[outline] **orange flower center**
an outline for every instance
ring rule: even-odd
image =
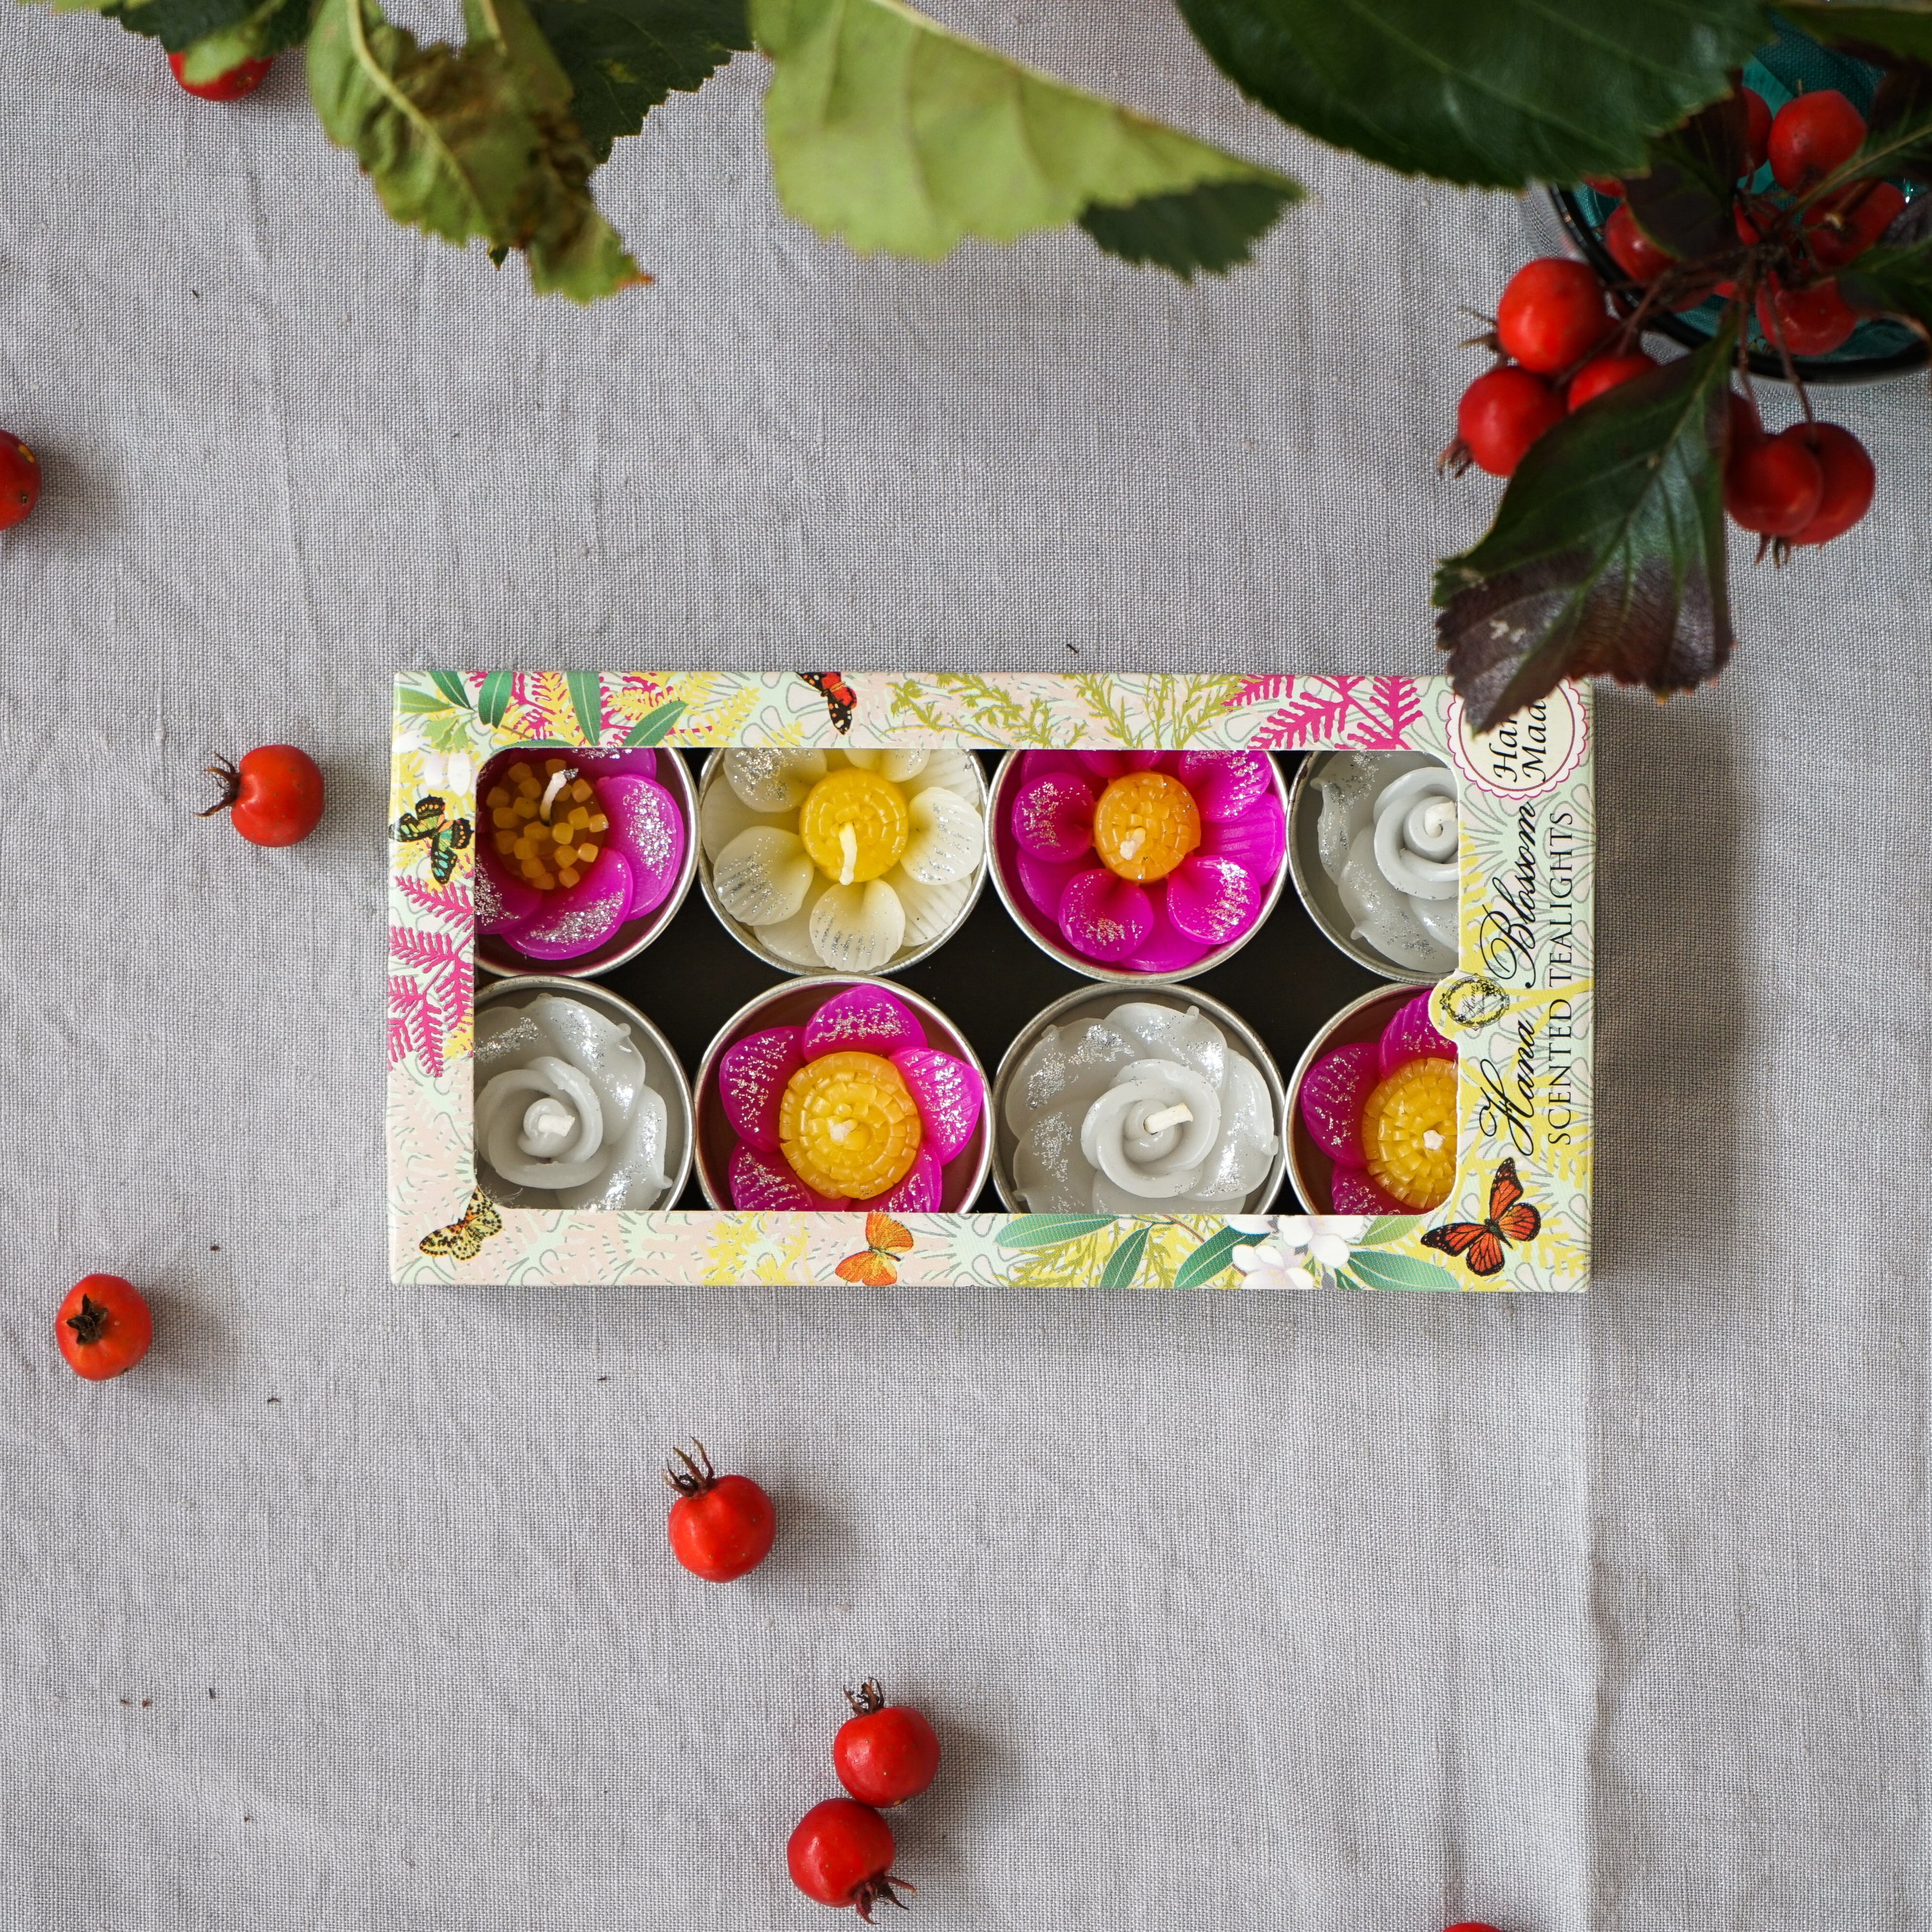
[[[520,759],[510,766],[503,781],[493,786],[485,797],[496,852],[514,874],[540,891],[574,886],[598,856],[608,830],[608,818],[598,809],[592,785],[582,777],[563,776],[570,770],[562,758],[549,758],[538,766]]]
[[[1099,856],[1107,868],[1121,878],[1142,883],[1167,877],[1201,843],[1202,832],[1198,810],[1190,790],[1174,777],[1155,770],[1140,770],[1114,778],[1106,787],[1094,812],[1094,838]]]
[[[1404,1206],[1419,1214],[1432,1209],[1448,1198],[1455,1170],[1456,1071],[1454,1063],[1437,1058],[1422,1058],[1402,1065],[1371,1090],[1364,1106],[1361,1138],[1367,1168],[1376,1181]]]
[[[834,1052],[808,1063],[792,1076],[782,1096],[779,1128],[782,1152],[798,1178],[818,1193],[832,1198],[868,1199],[884,1193],[897,1184],[911,1168],[923,1138],[923,1123],[898,1070],[883,1056],[862,1052]]]

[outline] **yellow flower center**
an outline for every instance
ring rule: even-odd
[[[1407,1063],[1376,1086],[1367,1097],[1363,1118],[1362,1138],[1366,1166],[1375,1181],[1404,1206],[1418,1213],[1434,1208],[1447,1198],[1454,1180],[1456,1154],[1456,1069],[1454,1063],[1437,1058],[1423,1058]]]
[[[1141,883],[1166,878],[1202,842],[1199,812],[1190,791],[1174,778],[1157,771],[1142,770],[1118,777],[1107,784],[1094,812],[1094,834],[1097,853],[1106,867],[1120,877]]]
[[[525,883],[541,890],[574,886],[598,855],[608,830],[608,819],[598,808],[592,784],[573,773],[561,758],[549,758],[538,765],[520,759],[510,766],[502,782],[493,785],[485,797],[496,850],[510,871]]]
[[[782,1150],[791,1168],[808,1187],[827,1197],[866,1200],[884,1193],[900,1181],[912,1166],[923,1137],[923,1122],[898,1070],[883,1056],[862,1052],[834,1052],[808,1063],[791,1076],[782,1097],[779,1128]]]
[[[842,886],[868,881],[884,874],[899,859],[908,841],[910,824],[906,798],[898,784],[873,771],[848,766],[831,772],[814,785],[802,806],[798,832],[811,858],[825,874]]]

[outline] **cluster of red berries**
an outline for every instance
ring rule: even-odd
[[[917,1796],[929,1786],[940,1768],[940,1747],[932,1727],[922,1714],[912,1707],[887,1704],[877,1682],[868,1679],[858,1693],[845,1693],[853,1714],[836,1733],[832,1752],[835,1773],[849,1796],[824,1801],[810,1808],[794,1829],[787,1846],[788,1868],[794,1884],[810,1899],[832,1907],[852,1906],[868,1923],[874,1904],[903,1904],[898,1892],[915,1892],[916,1888],[890,1869],[896,1851],[892,1832],[880,1813]]]
[[[896,1850],[892,1832],[880,1813],[920,1795],[932,1784],[940,1766],[940,1746],[929,1722],[912,1707],[887,1704],[877,1682],[868,1679],[858,1693],[846,1692],[852,1715],[838,1730],[832,1748],[834,1771],[848,1796],[824,1801],[809,1809],[791,1833],[786,1852],[791,1880],[808,1898],[831,1906],[854,1906],[868,1922],[876,1904],[904,1904],[898,1893],[916,1889],[891,1869]],[[664,1478],[676,1495],[667,1524],[671,1550],[682,1567],[706,1581],[722,1582],[740,1578],[761,1563],[773,1545],[777,1518],[770,1497],[759,1484],[740,1474],[718,1474],[702,1443],[694,1440],[692,1452],[675,1449]]]
[[[1774,116],[1762,96],[1748,88],[1739,90],[1746,116],[1746,164],[1732,198],[1732,215],[1738,242],[1746,248],[1777,244],[1781,266],[1765,273],[1755,287],[1755,313],[1766,342],[1794,356],[1820,356],[1844,346],[1861,319],[1844,298],[1835,275],[1882,238],[1907,205],[1902,190],[1882,178],[1853,182],[1799,208],[1791,198],[1808,196],[1857,154],[1865,140],[1868,123],[1844,94],[1830,89],[1795,96]],[[1647,290],[1683,266],[1643,232],[1627,202],[1620,202],[1604,227],[1604,245],[1632,283]],[[1683,286],[1671,290],[1671,307],[1694,308],[1712,294],[1728,298],[1738,291],[1735,275],[1682,277]],[[1609,198],[1622,196],[1622,182],[1593,179],[1590,185]],[[1768,164],[1773,187],[1758,193],[1753,184]]]
[[[1627,345],[1610,310],[1604,285],[1588,265],[1563,256],[1532,260],[1512,277],[1498,306],[1493,340],[1506,361],[1472,382],[1458,404],[1458,436],[1444,460],[1510,476],[1532,446],[1564,416],[1657,366],[1648,356]],[[1876,472],[1861,442],[1846,429],[1807,419],[1775,436],[1767,434],[1749,397],[1732,392],[1724,460],[1725,507],[1740,527],[1784,547],[1823,544],[1854,526],[1870,507]]]

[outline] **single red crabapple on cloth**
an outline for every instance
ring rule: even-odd
[[[873,1906],[881,1903],[902,1904],[897,1892],[914,1894],[916,1888],[890,1870],[896,1849],[891,1828],[874,1810],[849,1798],[824,1800],[807,1813],[794,1829],[787,1846],[787,1864],[793,1882],[808,1898],[826,1906],[854,1907],[862,1919],[871,1923]]]
[[[150,1346],[152,1330],[152,1313],[145,1299],[129,1281],[118,1276],[98,1274],[83,1277],[64,1297],[56,1318],[56,1336],[62,1354],[76,1374],[89,1381],[106,1380],[124,1373],[141,1360]]]
[[[888,1704],[877,1681],[867,1679],[857,1694],[846,1692],[853,1714],[836,1732],[833,1748],[834,1768],[841,1784],[855,1800],[880,1808],[891,1808],[924,1792],[936,1777],[940,1762],[940,1744],[932,1726],[922,1713],[909,1706]]]
[[[776,1515],[768,1494],[757,1482],[739,1474],[717,1474],[703,1444],[693,1439],[694,1454],[677,1448],[664,1472],[664,1481],[677,1495],[668,1518],[668,1534],[674,1554],[682,1566],[704,1580],[716,1582],[736,1580],[757,1567],[769,1553],[776,1536]]]
[[[326,800],[322,773],[308,754],[291,745],[257,747],[244,755],[236,766],[222,761],[206,769],[223,781],[224,796],[197,815],[208,818],[226,811],[236,831],[250,842],[267,848],[286,847],[307,838],[320,820]]]

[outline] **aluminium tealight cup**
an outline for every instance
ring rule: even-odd
[[[992,1100],[994,1123],[992,1176],[998,1197],[1010,1214],[1028,1213],[1013,1184],[1014,1166],[1019,1138],[1006,1124],[1006,1101],[1024,1058],[1048,1028],[1102,1018],[1132,998],[1184,1012],[1192,1006],[1218,1025],[1257,1068],[1268,1090],[1280,1143],[1265,1179],[1236,1212],[1262,1212],[1273,1202],[1281,1186],[1286,1161],[1286,1092],[1277,1064],[1257,1034],[1228,1006],[1205,993],[1168,982],[1138,980],[1130,988],[1102,983],[1076,988],[1036,1014],[1002,1057],[993,1086]],[[1160,1214],[1163,1204],[1150,1200],[1147,1212]]]
[[[1378,977],[1415,986],[1433,985],[1442,974],[1403,966],[1355,935],[1353,921],[1342,902],[1336,882],[1329,877],[1320,860],[1318,830],[1323,801],[1316,784],[1329,760],[1346,752],[1312,752],[1303,758],[1288,789],[1287,850],[1288,870],[1304,910],[1324,938],[1351,959]]]
[[[1413,985],[1392,985],[1360,996],[1334,1016],[1314,1037],[1302,1054],[1288,1082],[1287,1119],[1283,1136],[1289,1178],[1300,1199],[1311,1214],[1333,1214],[1330,1184],[1334,1162],[1316,1144],[1302,1119],[1300,1106],[1301,1090],[1310,1069],[1326,1054],[1342,1046],[1376,1042],[1395,1015],[1417,997]]]
[[[692,1170],[694,1140],[692,1096],[682,1066],[664,1035],[635,1006],[601,986],[560,975],[520,974],[501,978],[476,990],[475,1006],[478,1012],[490,1004],[527,1001],[544,992],[580,1002],[616,1024],[627,1027],[645,1063],[646,1082],[664,1101],[667,1113],[666,1171],[670,1185],[651,1212],[674,1208],[685,1190]]]
[[[705,761],[697,788],[698,818],[694,824],[698,878],[704,900],[725,930],[750,952],[773,969],[794,977],[812,976],[830,970],[821,967],[807,967],[785,958],[764,945],[754,929],[734,918],[724,908],[716,892],[711,856],[703,850],[701,820],[703,806],[713,784],[724,783],[722,751],[712,751]],[[872,976],[890,977],[931,956],[951,939],[970,917],[984,890],[989,868],[991,824],[985,775],[978,758],[969,751],[967,754],[976,788],[973,802],[980,813],[983,836],[980,856],[966,897],[956,917],[938,934],[922,946],[903,948]]]
[[[1285,862],[1277,866],[1252,923],[1238,937],[1181,971],[1156,974],[1126,970],[1090,958],[1067,946],[1048,920],[1034,908],[1016,880],[1009,880],[1004,853],[1010,841],[1004,823],[1006,800],[1016,783],[1024,751],[1010,751],[1004,756],[993,782],[988,816],[988,844],[994,888],[1016,924],[1046,953],[1082,977],[1120,987],[1148,988],[1184,982],[1217,968],[1246,946],[1266,926],[1284,888],[1288,870]],[[1278,762],[1270,754],[1266,756],[1274,795],[1286,814],[1288,795]]]
[[[656,748],[654,776],[670,792],[686,827],[685,848],[675,882],[664,900],[649,914],[623,923],[604,944],[580,956],[562,960],[537,960],[518,951],[499,935],[477,932],[474,962],[478,974],[523,982],[542,977],[583,980],[615,970],[646,949],[665,931],[683,903],[696,874],[699,836],[697,794],[686,762],[677,752],[661,746]],[[536,755],[556,756],[555,751],[544,751]]]
[[[746,1035],[781,1027],[802,1027],[833,996],[859,986],[876,985],[915,1012],[932,1046],[954,1056],[970,1067],[988,1090],[982,1066],[964,1034],[942,1011],[923,997],[878,976],[826,975],[793,979],[749,1001],[725,1022],[706,1048],[694,1084],[695,1165],[700,1187],[711,1206],[724,1212],[734,1210],[728,1180],[729,1162],[739,1138],[726,1116],[718,1090],[718,1068],[726,1050]],[[942,1169],[941,1213],[970,1211],[986,1182],[992,1160],[993,1128],[989,1094],[971,1138]]]

